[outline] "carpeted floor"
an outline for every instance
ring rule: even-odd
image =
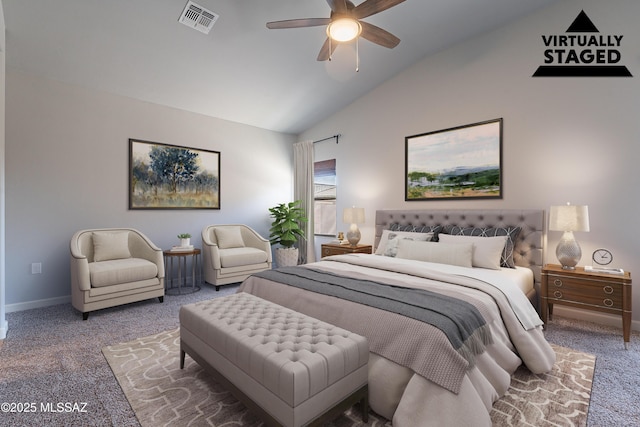
[[[0,424],[11,426],[106,426],[139,426],[135,415],[101,351],[103,347],[178,328],[178,312],[180,305],[235,292],[236,286],[226,287],[217,293],[206,285],[199,293],[182,296],[166,296],[164,304],[151,300],[96,312],[84,323],[80,315],[68,304],[8,314],[9,333],[0,350],[0,402],[14,402],[15,412],[5,412],[0,417]],[[557,318],[549,326],[546,334],[550,342],[596,355],[597,359],[587,425],[596,427],[640,425],[640,379],[636,371],[640,363],[640,334],[634,333],[628,350],[624,351],[620,330],[592,324]]]

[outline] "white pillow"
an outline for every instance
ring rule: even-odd
[[[439,234],[439,242],[449,243],[462,242],[469,243],[473,243],[474,247],[472,261],[473,266],[476,267],[499,270],[501,266],[500,265],[502,253],[506,244],[507,236],[485,237]]]
[[[93,232],[92,237],[94,249],[94,262],[118,259],[131,258],[128,242],[129,231],[108,232]]]
[[[403,240],[399,240],[397,258],[409,259],[437,263],[468,267],[472,267],[473,243],[449,243],[422,241]]]
[[[405,239],[423,241],[431,241],[434,233],[423,233],[399,231],[383,230],[383,233],[381,237],[375,253],[379,255],[382,255],[394,257],[397,251],[397,244],[400,239]]]
[[[220,249],[243,247],[245,246],[239,227],[230,227],[226,228],[215,228],[214,230],[217,242]]]

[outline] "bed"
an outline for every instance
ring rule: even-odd
[[[371,408],[397,426],[492,425],[489,414],[493,403],[507,391],[512,373],[523,363],[534,373],[549,372],[555,361],[555,354],[543,336],[542,323],[536,311],[544,240],[544,210],[378,210],[376,214],[375,246],[377,254],[353,254],[332,256],[308,265],[266,271],[247,278],[239,289],[367,337],[370,345],[369,376],[369,397]],[[496,249],[502,241],[500,252],[496,262]]]

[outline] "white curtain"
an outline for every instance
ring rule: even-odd
[[[299,256],[299,263],[303,264],[310,263],[315,261],[314,224],[314,155],[313,142],[309,141],[294,143],[294,200],[301,200],[308,222],[304,224],[306,240],[298,240]]]

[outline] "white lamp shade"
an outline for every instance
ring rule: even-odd
[[[586,232],[590,231],[589,224],[588,205],[568,205],[556,206],[551,206],[549,222],[549,230],[554,231],[581,231]]]
[[[365,222],[365,215],[364,208],[350,207],[352,208],[345,208],[343,212],[343,222],[350,224],[357,224]]]

